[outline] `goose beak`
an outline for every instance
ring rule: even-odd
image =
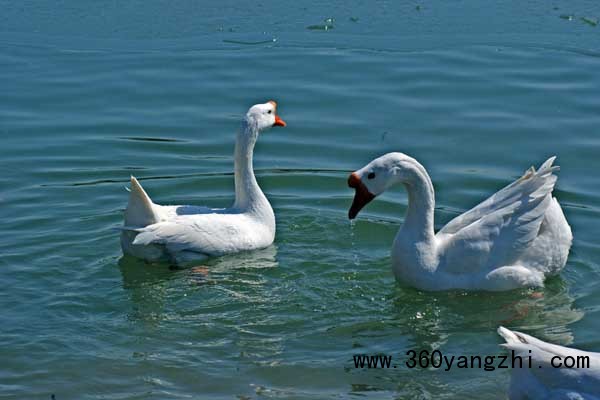
[[[285,121],[281,119],[278,115],[275,115],[275,121],[273,125],[274,126],[278,126],[285,127],[287,125]]]
[[[348,186],[355,189],[355,194],[352,205],[349,210],[348,215],[349,219],[354,219],[362,208],[376,197],[365,187],[360,178],[356,172],[353,172],[348,179]]]
[[[271,100],[267,102],[271,104],[272,104],[274,108],[275,114],[275,121],[273,125],[274,126],[279,126],[284,127],[287,125],[285,121],[280,118],[276,113],[277,107],[277,103],[273,100]]]

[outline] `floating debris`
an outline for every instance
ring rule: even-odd
[[[350,21],[355,22],[355,23],[359,21],[359,18],[357,17],[350,17],[350,19],[349,17]]]
[[[272,39],[257,41],[250,41],[236,40],[224,39],[223,42],[226,43],[234,44],[247,45],[256,45],[273,43],[277,41],[277,38],[272,38]]]
[[[333,29],[333,26],[325,25],[311,25],[306,28],[306,29],[313,30],[322,30],[327,31]]]
[[[330,30],[334,28],[333,24],[335,20],[334,18],[327,18],[324,20],[324,24],[312,25],[306,27],[306,29],[313,30],[321,30],[326,31]]]
[[[580,20],[589,25],[594,27],[598,25],[599,21],[597,18],[585,17],[585,16],[580,18]],[[567,14],[563,14],[559,16],[559,17],[566,20],[571,21],[575,19],[575,15]]]
[[[587,17],[581,17],[581,20],[586,23],[594,27],[598,25],[598,19],[595,19]]]

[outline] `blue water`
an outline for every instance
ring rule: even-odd
[[[600,273],[598,231],[600,216],[600,27],[581,20],[600,18],[598,2],[360,2],[268,2],[253,3],[223,2],[0,2],[0,283],[0,396],[9,399],[70,399],[455,398],[506,398],[509,371],[407,369],[401,361],[409,349],[439,350],[448,355],[503,355],[495,329],[502,324],[559,344],[599,351]],[[390,268],[389,247],[406,211],[407,195],[398,187],[368,206],[353,226],[346,219],[353,193],[346,185],[347,173],[388,151],[402,151],[418,159],[428,169],[436,190],[436,228],[474,205],[553,154],[561,168],[556,193],[576,236],[569,260],[561,276],[548,281],[544,289],[502,293],[422,292],[395,283]],[[122,257],[116,228],[121,224],[129,175],[136,175],[156,202],[227,206],[233,201],[232,157],[234,134],[249,105],[275,98],[287,127],[262,134],[255,152],[256,175],[277,213],[276,244],[262,251],[209,260],[207,276],[192,269],[175,270]],[[351,355],[359,353],[386,353],[398,357],[398,369],[355,370]]]

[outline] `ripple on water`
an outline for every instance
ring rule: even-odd
[[[41,46],[9,44],[12,33],[2,43],[2,145],[0,275],[4,285],[1,388],[11,396],[72,398],[89,397],[189,398],[201,393],[212,398],[298,397],[315,398],[347,396],[456,398],[505,393],[508,375],[474,370],[444,373],[415,369],[365,371],[353,369],[353,353],[384,353],[402,356],[410,349],[441,349],[447,355],[502,353],[495,330],[501,323],[557,343],[597,350],[598,281],[600,249],[594,241],[600,200],[598,174],[597,97],[600,57],[583,37],[496,37],[404,35],[401,42],[390,31],[426,21],[434,28],[441,5],[390,14],[407,18],[406,24],[373,25],[368,11],[336,16],[335,29],[328,33],[305,30],[314,20],[292,19],[297,33],[281,28],[272,35],[244,36],[245,18],[230,32],[214,33],[219,23],[207,28],[207,37],[173,42],[82,42]],[[436,227],[482,200],[549,155],[558,154],[561,167],[557,195],[575,232],[575,243],[566,269],[543,289],[495,293],[425,293],[395,283],[390,268],[389,250],[408,203],[402,188],[388,192],[364,209],[358,220],[348,223],[347,212],[353,194],[346,184],[347,174],[387,151],[402,151],[418,158],[429,169],[437,194]],[[121,255],[117,232],[128,195],[123,188],[133,172],[157,203],[227,206],[233,199],[232,157],[234,135],[248,104],[275,98],[289,126],[262,134],[254,154],[257,177],[277,212],[276,244],[262,251],[210,260],[193,268],[171,269],[166,265],[150,265]],[[225,43],[221,41],[275,38],[277,43]],[[561,29],[592,29],[584,24],[572,27],[552,14]],[[371,29],[370,35],[357,35],[348,29]]]

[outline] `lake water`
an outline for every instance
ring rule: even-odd
[[[510,371],[408,369],[402,364],[407,350],[440,350],[447,355],[504,355],[496,329],[501,324],[559,344],[599,351],[600,287],[600,156],[600,27],[592,24],[600,15],[600,5],[591,1],[473,2],[287,2],[266,0],[253,4],[233,2],[1,2],[0,29],[0,284],[0,395],[6,399],[154,399],[481,398],[505,399]],[[437,195],[436,228],[474,205],[553,154],[561,168],[556,193],[576,236],[566,268],[543,289],[501,293],[421,292],[395,283],[390,268],[390,246],[408,203],[400,187],[369,205],[352,226],[346,216],[354,192],[346,186],[347,174],[388,151],[402,151],[420,160],[430,173]],[[272,248],[208,261],[208,277],[191,269],[174,270],[122,257],[116,227],[121,226],[129,175],[136,175],[156,202],[226,206],[233,201],[232,157],[235,131],[249,105],[277,99],[281,116],[289,126],[262,134],[254,154],[257,176],[277,215],[277,238]],[[360,353],[394,354],[398,369],[355,370],[352,355]]]

